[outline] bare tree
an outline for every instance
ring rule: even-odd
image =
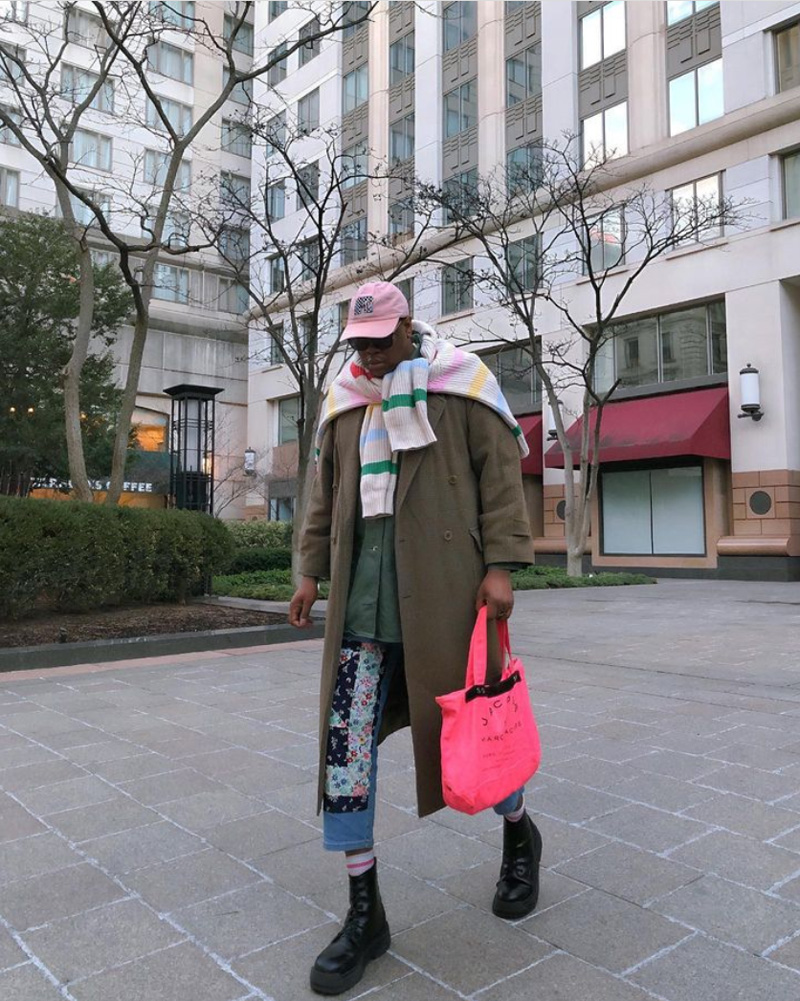
[[[579,576],[591,525],[592,500],[596,492],[600,463],[600,442],[603,411],[618,387],[618,380],[604,381],[598,376],[603,354],[618,330],[623,304],[634,283],[653,262],[680,245],[716,236],[741,215],[730,200],[714,197],[677,200],[642,183],[624,184],[615,161],[594,151],[584,165],[576,137],[567,135],[560,141],[529,148],[526,162],[482,178],[470,189],[418,183],[418,201],[439,208],[445,253],[453,263],[470,247],[477,263],[467,278],[508,315],[510,334],[501,338],[493,328],[491,338],[524,348],[537,372],[553,416],[557,438],[564,455],[567,568],[570,576]],[[581,434],[578,444],[568,435],[561,404],[563,394],[580,393]],[[545,305],[561,319],[561,329],[555,334],[540,335],[540,318]]]
[[[12,27],[22,46],[0,45],[0,69],[16,107],[0,106],[0,121],[55,184],[60,209],[81,250],[81,317],[72,357],[64,373],[71,475],[80,498],[91,499],[81,448],[77,384],[88,347],[93,289],[88,227],[97,230],[117,254],[122,275],[132,293],[135,314],[119,423],[117,430],[107,503],[118,503],[123,484],[126,453],[148,331],[156,267],[160,259],[201,250],[206,244],[171,238],[168,222],[188,151],[199,147],[202,134],[235,91],[250,100],[252,81],[263,76],[299,48],[337,34],[347,25],[367,20],[373,8],[351,14],[338,3],[314,3],[316,18],[311,28],[244,68],[236,62],[235,50],[255,3],[234,1],[226,5],[226,29],[222,36],[203,19],[186,16],[178,5],[131,2],[96,2],[92,14],[70,1],[49,5],[45,18]],[[141,217],[143,235],[133,235],[113,223],[108,202],[86,186],[85,165],[75,161],[75,139],[86,113],[105,101],[111,87],[117,96],[116,117],[136,127],[148,128],[160,136],[161,154],[149,177],[149,192],[143,192],[138,182],[139,164],[131,162],[129,174],[110,183],[129,216]],[[159,44],[164,30],[192,31],[196,45],[217,54],[224,68],[222,85],[194,121],[158,92]],[[78,71],[64,59],[70,41],[78,41],[95,53],[89,68]]]

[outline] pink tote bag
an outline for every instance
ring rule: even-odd
[[[470,645],[465,688],[436,698],[442,712],[441,759],[443,796],[447,805],[461,812],[473,814],[497,804],[526,783],[538,768],[540,760],[540,742],[528,692],[522,663],[511,655],[507,621],[499,620],[496,624],[504,665],[500,682],[486,685],[487,659],[487,609],[485,605],[478,614]]]

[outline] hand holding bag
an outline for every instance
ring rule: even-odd
[[[503,661],[507,659],[499,682],[487,686],[487,609],[485,605],[478,614],[470,645],[465,688],[436,698],[442,712],[441,753],[443,797],[447,805],[461,812],[473,814],[497,804],[526,783],[538,768],[540,760],[540,742],[531,706],[522,663],[511,655],[507,621],[497,620],[497,630]]]

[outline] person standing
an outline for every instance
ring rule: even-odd
[[[524,438],[494,378],[480,358],[438,338],[433,328],[411,318],[408,303],[399,289],[387,282],[370,282],[356,290],[342,337],[355,349],[356,359],[335,378],[324,404],[318,432],[318,462],[300,542],[300,583],[290,603],[289,622],[299,629],[308,626],[320,579],[330,579],[321,682],[318,808],[323,810],[323,847],[345,853],[351,905],[341,931],[315,961],[310,974],[311,989],[321,994],[339,994],[360,981],[367,963],[389,949],[390,933],[378,885],[373,833],[377,793],[378,742],[397,729],[410,725],[415,765],[418,814],[421,818],[443,808],[440,763],[441,715],[434,697],[462,687],[476,610],[486,604],[489,620],[509,617],[513,607],[510,570],[533,562],[533,547],[522,487],[520,457],[528,453]],[[493,808],[504,817],[503,858],[492,910],[500,917],[517,919],[535,909],[542,837],[525,810],[521,789]]]

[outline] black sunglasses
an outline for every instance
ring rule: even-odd
[[[349,342],[353,347],[356,352],[361,353],[366,352],[371,345],[374,350],[381,351],[388,350],[392,344],[396,330],[387,336],[382,338],[372,338],[358,337],[350,338]]]

